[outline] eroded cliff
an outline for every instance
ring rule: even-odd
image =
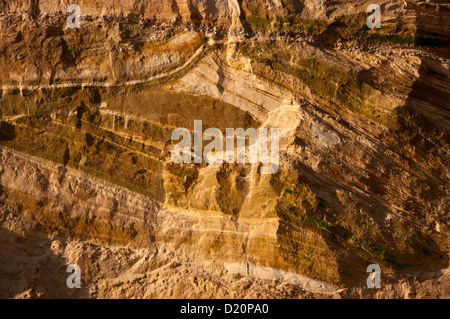
[[[12,297],[320,297],[398,297],[449,296],[448,273],[450,235],[449,204],[449,101],[450,93],[448,5],[432,2],[381,1],[383,28],[370,31],[366,25],[366,1],[228,1],[115,1],[81,1],[82,28],[67,29],[64,1],[1,1],[0,79],[2,87],[0,103],[2,265],[1,296]],[[172,131],[180,126],[193,131],[194,120],[202,120],[203,128],[280,128],[280,168],[275,175],[261,175],[261,164],[175,164],[171,159]],[[65,285],[65,265],[74,263],[83,269],[83,290],[71,292]],[[379,264],[383,271],[383,290],[366,289],[367,265]]]

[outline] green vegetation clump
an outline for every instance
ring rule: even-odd
[[[373,42],[378,44],[383,43],[387,43],[403,45],[412,45],[415,43],[415,39],[413,36],[409,35],[405,36],[394,34],[369,33],[365,32],[360,32],[355,34],[356,38],[362,41],[364,41]]]
[[[323,20],[313,20],[301,19],[297,17],[291,16],[289,17],[249,17],[243,21],[244,25],[248,25],[253,29],[266,31],[269,30],[289,32],[297,32],[304,33],[317,34],[323,32],[327,27],[327,22]]]
[[[450,47],[450,42],[442,39],[435,36],[427,35],[425,36],[408,34],[404,34],[405,29],[401,30],[394,30],[389,33],[384,31],[382,27],[379,31],[362,32],[358,32],[353,34],[353,38],[362,41],[380,44],[410,45],[416,45],[426,47]]]
[[[316,195],[307,180],[281,172],[273,178],[280,195],[276,209],[278,215],[283,222],[285,232],[280,236],[279,241],[282,247],[283,256],[295,264],[306,273],[324,277],[331,276],[336,280],[344,276],[347,280],[351,280],[349,276],[342,273],[338,276],[327,271],[322,267],[328,263],[347,263],[337,258],[339,248],[348,251],[369,263],[375,263],[393,268],[399,271],[406,268],[420,267],[424,263],[445,263],[443,256],[448,248],[443,244],[436,243],[428,235],[400,220],[392,219],[388,226],[379,224],[367,215],[362,215],[356,219],[355,213],[341,212],[333,208],[324,200]],[[309,267],[316,264],[317,269],[313,272]],[[329,261],[321,260],[326,255]],[[327,244],[326,248],[322,247],[325,242]],[[318,263],[323,263],[319,268]],[[296,232],[297,228],[302,230]]]
[[[308,212],[314,211],[317,207],[317,200],[314,194],[306,184],[299,184],[292,190],[288,188],[285,189],[285,195],[283,198],[283,203],[286,207],[290,214],[292,214],[296,217],[307,216]]]
[[[338,263],[334,254],[322,237],[329,238],[334,230],[334,226],[324,220],[320,213],[320,202],[314,193],[308,185],[294,176],[282,176],[278,175],[273,182],[275,186],[280,185],[286,186],[282,188],[274,187],[281,192],[280,199],[276,208],[278,215],[284,223],[291,224],[296,226],[311,233],[315,233],[321,236],[305,236],[295,231],[290,227],[286,227],[279,233],[278,238],[281,253],[284,259],[295,266],[298,271],[318,280],[324,280],[339,285],[341,280],[337,270],[339,269]]]
[[[370,253],[374,253],[382,256],[383,258],[386,254],[386,251],[369,241],[360,238],[355,236],[352,236],[351,240],[356,244],[356,248],[370,255],[373,255]]]
[[[342,69],[341,67],[324,62],[317,59],[303,58],[296,56],[295,52],[291,52],[287,49],[273,44],[251,44],[245,43],[240,45],[239,49],[242,54],[249,57],[262,65],[268,66],[274,71],[280,74],[287,74],[297,78],[309,87],[312,92],[318,96],[327,100],[340,107],[362,115],[374,121],[382,124],[388,127],[392,127],[395,120],[389,112],[384,112],[385,108],[380,105],[374,104],[373,99],[379,92],[361,79],[358,74]],[[268,77],[267,72],[254,67],[253,72],[264,78]],[[281,85],[285,84],[276,76],[272,76],[269,80]]]

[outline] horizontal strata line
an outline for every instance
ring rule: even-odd
[[[231,216],[223,213],[221,211],[209,210],[203,210],[189,207],[189,209],[187,209],[180,207],[168,204],[164,204],[161,208],[161,212],[166,211],[171,214],[178,213],[178,214],[191,215],[212,218],[223,219],[223,217],[227,217],[231,220]],[[279,222],[281,218],[277,217],[253,218],[238,217],[237,222],[255,223],[268,222]]]
[[[172,230],[177,231],[184,230],[189,231],[193,233],[197,232],[198,233],[211,233],[230,234],[242,236],[246,236],[250,237],[250,235],[252,239],[257,238],[257,239],[264,238],[271,239],[275,239],[277,238],[276,234],[272,236],[268,235],[263,235],[263,234],[256,236],[250,232],[244,231],[223,230],[221,229],[203,229],[199,228],[199,229],[194,228],[182,227],[175,227],[169,228],[156,226],[155,228],[161,228],[165,230]],[[163,233],[159,233],[155,236],[173,235],[170,233],[165,232]]]
[[[119,148],[121,148],[127,151],[138,154],[140,155],[151,159],[162,164],[164,161],[150,154],[148,154],[120,144],[111,140],[106,137],[102,137],[92,132],[81,129],[79,129],[79,131],[85,134],[89,134],[101,140],[111,144]],[[63,123],[55,121],[52,121],[52,123],[72,129],[76,132],[77,128],[68,124]],[[43,132],[46,133],[50,133],[56,136],[63,138],[63,137],[52,132]],[[27,128],[33,129],[35,129],[31,127],[18,124],[19,126],[23,126]],[[85,123],[94,126],[93,124],[83,121]]]
[[[237,235],[243,237],[248,237],[247,239],[250,241],[254,239],[278,239],[279,237],[275,232],[274,235],[266,235],[262,234],[256,235],[250,232],[246,231],[238,231],[218,229],[214,229],[210,228],[208,229],[196,228],[180,227],[176,227],[168,228],[163,226],[161,227],[159,225],[155,227],[156,229],[161,228],[166,231],[162,233],[160,231],[156,236],[162,237],[166,235],[171,236],[174,234],[168,231],[176,232],[181,230],[186,231],[193,233],[209,233],[230,234]],[[302,246],[312,248],[316,251],[326,252],[330,252],[330,250],[322,247],[304,242],[300,240],[290,239],[292,241]],[[319,255],[315,258],[328,261],[331,259],[327,256]],[[280,245],[281,248],[286,249],[291,248]]]
[[[133,142],[137,142],[146,145],[144,146],[152,147],[156,149],[161,152],[163,151],[164,145],[145,135],[132,132],[122,131],[118,129],[117,130],[113,130],[107,127],[101,126],[96,126],[91,123],[82,120],[83,123],[89,124],[94,126],[102,131],[110,133],[115,135],[123,139],[129,139],[132,135],[133,141]]]
[[[228,271],[233,273],[233,268],[238,268],[234,270],[238,270],[245,273],[249,276],[264,279],[264,278],[273,280],[273,277],[279,277],[285,282],[293,282],[298,285],[303,289],[311,293],[334,294],[343,291],[334,286],[308,277],[306,276],[290,272],[269,267],[259,267],[250,263],[245,264],[239,263],[228,263],[224,262],[224,266]],[[248,268],[248,274],[246,273]]]
[[[105,115],[116,116],[142,123],[148,124],[155,127],[171,130],[178,128],[178,127],[171,125],[157,122],[150,119],[106,109],[96,109],[101,115]],[[96,127],[114,134],[123,138],[128,138],[131,134],[135,138],[136,136],[140,138],[146,137],[146,141],[142,141],[145,145],[154,147],[160,150],[164,149],[164,143],[160,142],[145,135],[136,132],[132,132],[123,131],[119,129],[113,130],[107,127],[101,126],[96,126]],[[0,119],[8,121],[14,122],[20,119],[34,116],[27,113],[20,114],[8,116],[2,115],[1,114]],[[67,117],[76,116],[76,111],[69,112],[67,111],[53,111],[52,115],[53,114],[58,115],[62,115]],[[64,124],[56,117],[51,121],[54,123]],[[80,120],[84,123],[88,124],[93,125],[93,124],[84,120]],[[189,131],[193,133],[193,129]],[[18,122],[14,124],[19,125]]]
[[[129,86],[150,82],[154,80],[159,79],[173,75],[183,70],[189,66],[199,55],[203,53],[205,49],[205,45],[202,45],[183,65],[171,71],[153,76],[145,79],[137,80],[133,80],[122,82],[74,82],[54,84],[28,86],[30,85],[3,85],[2,88],[4,90],[14,90],[14,89],[35,91],[41,89],[50,89],[73,88],[96,87],[106,87]]]
[[[31,162],[39,168],[49,170],[53,172],[57,172],[61,168],[65,168],[70,175],[74,178],[78,178],[83,179],[88,181],[90,187],[93,187],[94,184],[98,184],[104,189],[106,188],[107,191],[113,193],[115,189],[120,189],[129,194],[132,194],[135,199],[140,200],[145,203],[153,204],[155,209],[159,211],[161,207],[159,202],[146,196],[131,190],[127,188],[123,187],[89,174],[85,172],[74,169],[70,167],[64,167],[63,165],[55,163],[49,160],[43,159],[33,155],[19,151],[3,145],[0,145],[0,160],[2,160],[1,156],[6,152],[7,154],[9,151],[11,157],[17,157],[23,160]],[[144,209],[146,208],[135,201],[134,205],[138,205]]]
[[[127,148],[116,143],[105,139],[106,143],[114,144],[118,147],[126,150],[143,156],[148,158],[153,161],[163,165],[164,162],[151,156],[151,155],[143,153],[142,154],[137,151],[127,149]],[[42,133],[46,135],[51,135],[60,139],[84,146],[85,144],[81,142],[73,140],[51,132],[46,132]],[[40,132],[40,130],[36,128],[20,124],[16,124],[17,126],[36,131]],[[147,168],[146,170],[154,176],[159,177],[157,170]],[[94,177],[94,175],[89,174],[82,170],[74,170],[78,172],[83,172],[89,176]],[[52,160],[44,158],[40,158],[41,160],[53,163]],[[129,188],[111,183],[117,187],[121,187],[131,191]],[[10,150],[12,149],[7,147],[0,144],[0,151],[2,147],[3,148],[7,148]],[[28,153],[20,153],[25,154],[35,157],[35,156]],[[122,159],[116,158],[118,160],[126,164]],[[13,150],[17,152],[21,152],[14,149]],[[106,153],[105,151],[101,151],[101,153]],[[156,196],[152,191],[151,194]],[[66,169],[70,167],[64,166]],[[101,179],[102,181],[106,181],[105,179]],[[95,135],[90,133],[88,134]]]
[[[114,116],[119,116],[125,118],[130,119],[141,122],[148,123],[152,124],[152,125],[172,130],[178,128],[177,126],[161,123],[154,121],[150,119],[141,117],[134,115],[120,112],[108,109],[98,109],[99,113]]]

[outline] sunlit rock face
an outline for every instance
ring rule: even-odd
[[[0,1],[0,281],[0,296],[7,298],[335,298],[358,297],[399,298],[448,297],[450,232],[449,205],[449,86],[449,6],[438,1],[418,2],[380,1],[381,29],[367,28],[367,1],[234,1],[171,0],[157,1],[80,1],[81,28],[69,28],[66,1]],[[202,131],[217,127],[225,138],[227,129],[279,129],[279,166],[273,174],[263,174],[263,163],[250,163],[248,151],[244,163],[174,163],[171,154],[176,142],[171,135],[176,128],[187,128],[194,141],[196,121],[202,120]],[[383,288],[367,289],[367,265],[378,264],[382,270]],[[67,265],[76,264],[82,269],[82,290],[67,288]],[[204,140],[201,149],[207,148],[209,141]]]

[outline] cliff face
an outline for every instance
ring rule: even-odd
[[[50,1],[0,1],[0,80],[2,88],[0,99],[0,198],[1,252],[2,296],[9,297],[310,297],[394,297],[449,296],[448,277],[450,225],[449,212],[449,97],[450,93],[448,5],[435,3],[381,1],[383,29],[367,30],[365,1],[82,1],[78,2],[83,14],[81,29],[66,28],[65,1]],[[275,175],[261,175],[261,164],[177,164],[171,161],[172,131],[179,126],[193,131],[194,120],[202,120],[203,128],[280,128],[280,168]],[[84,289],[70,292],[65,285],[65,266],[74,263],[82,267]],[[383,272],[383,290],[365,289],[368,264],[379,264]],[[160,289],[169,282],[171,290]],[[47,265],[51,271],[37,271]]]
[[[319,0],[271,0],[267,1],[257,0],[162,0],[116,0],[112,2],[108,0],[81,0],[76,3],[82,8],[82,16],[98,17],[109,16],[148,19],[155,19],[167,21],[178,19],[183,21],[210,24],[216,27],[229,26],[241,27],[246,19],[297,16],[303,19],[322,20],[332,22],[344,19],[365,18],[368,4],[362,0],[347,0],[341,1]],[[415,26],[419,29],[438,33],[443,36],[449,34],[445,22],[448,17],[448,3],[442,0],[426,1],[401,1],[377,0],[370,3],[380,5],[384,16],[383,21],[391,24]],[[1,0],[0,9],[3,14],[21,14],[26,15],[30,18],[39,20],[43,16],[65,13],[71,1],[49,0],[31,0],[27,1],[9,0]]]

